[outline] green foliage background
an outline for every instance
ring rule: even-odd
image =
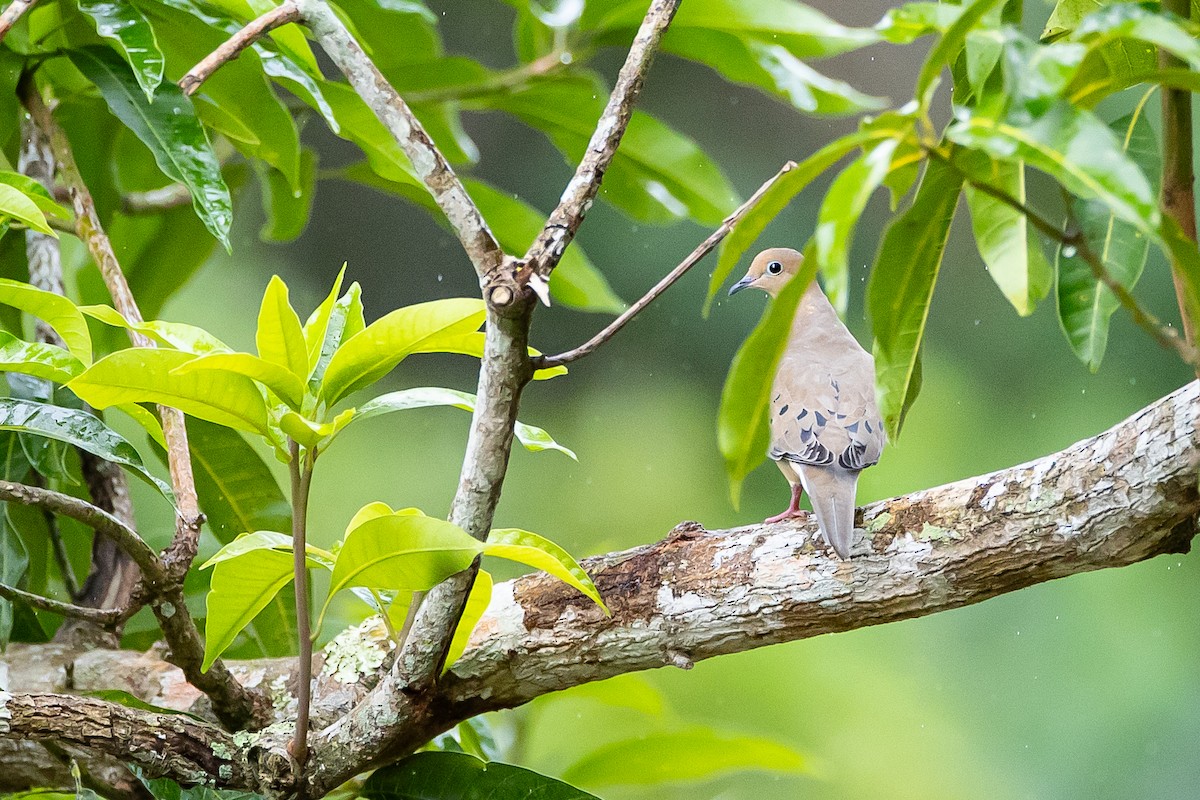
[[[662,720],[580,699],[500,715],[500,729],[533,719],[520,763],[555,775],[595,745],[628,733],[697,723],[777,739],[811,755],[815,777],[743,775],[697,786],[596,789],[604,797],[810,798],[1174,798],[1200,795],[1194,754],[1200,745],[1200,618],[1194,611],[1200,571],[1194,558],[1164,557],[1126,569],[1070,578],[929,618],[761,650],[646,677],[670,702]],[[714,433],[717,405],[728,362],[762,309],[756,297],[719,302],[707,322],[699,314],[707,277],[702,266],[596,355],[572,367],[570,377],[528,387],[521,418],[546,428],[581,457],[578,464],[554,454],[515,453],[496,523],[538,530],[581,556],[657,540],[682,519],[720,529],[757,521],[786,503],[786,485],[772,467],[762,467],[748,479],[740,511],[732,510]],[[1052,301],[1020,320],[983,270],[962,213],[953,230],[927,333],[923,391],[901,438],[861,480],[860,503],[1002,468],[1051,452],[1110,426],[1189,379],[1186,368],[1117,313],[1104,365],[1095,376],[1077,361],[1058,332]],[[323,182],[310,227],[295,244],[256,245],[260,223],[251,192],[235,211],[233,258],[220,253],[160,315],[205,326],[239,349],[252,344],[254,307],[271,272],[284,276],[300,309],[317,304],[343,262],[364,288],[368,321],[396,306],[476,291],[473,272],[454,240],[423,212],[357,185]],[[363,423],[322,459],[312,505],[311,540],[322,546],[338,538],[350,513],[372,499],[442,514],[452,497],[468,421],[462,412],[433,409]],[[697,139],[745,196],[789,158],[799,159],[852,127],[853,121],[805,118],[759,94],[731,86],[701,67],[663,54],[652,72],[639,106]],[[631,301],[686,254],[706,231],[688,222],[664,228],[636,224],[599,202],[577,240],[623,298]],[[467,113],[464,124],[484,156],[475,174],[548,212],[571,172],[547,140],[507,117]],[[449,49],[498,68],[512,64],[510,7],[480,0],[431,1]],[[879,45],[823,63],[821,68],[871,94],[903,98],[917,76],[920,52]],[[851,254],[849,325],[866,342],[862,283],[888,214],[881,192],[870,203]],[[475,375],[471,359],[430,355],[409,361],[384,389],[432,383],[469,388]],[[578,344],[605,319],[556,307],[538,312],[533,343],[547,352]],[[812,229],[827,175],[772,225],[762,244],[801,246]],[[1171,320],[1178,314],[1160,254],[1154,251],[1137,293],[1156,314]],[[357,159],[348,146],[314,123],[303,131],[326,170]],[[888,5],[813,3],[845,24],[873,25]],[[138,484],[142,529],[169,536],[166,507]],[[607,50],[598,64],[611,80],[622,54]],[[1050,4],[1029,0],[1026,19],[1045,20]]]

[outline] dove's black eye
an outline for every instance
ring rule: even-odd
[[[777,261],[770,261],[767,266],[767,272],[773,275],[777,275],[782,272],[783,266],[781,262]]]

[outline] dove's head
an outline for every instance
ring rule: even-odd
[[[770,248],[759,253],[752,262],[746,275],[730,288],[729,294],[731,295],[745,288],[751,287],[761,289],[773,297],[777,295],[792,277],[799,271],[803,258],[800,252],[789,248]]]

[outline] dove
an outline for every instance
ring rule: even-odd
[[[874,361],[846,328],[816,281],[812,281],[800,301],[772,384],[770,409],[771,441],[768,453],[792,486],[791,502],[785,511],[764,521],[771,523],[803,515],[798,505],[804,492],[809,495],[822,536],[842,560],[848,559],[852,540],[857,484],[860,471],[878,462],[887,438],[875,398]],[[750,286],[775,297],[799,270],[804,256],[791,248],[771,248],[756,255],[746,275],[729,289],[730,296]]]

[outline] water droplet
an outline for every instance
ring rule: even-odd
[[[443,281],[444,279],[444,275],[439,273],[436,277],[436,278],[439,283]]]
[[[977,319],[973,321],[975,326],[979,326],[981,321],[982,320]]]
[[[1077,251],[1076,247],[1072,245],[1067,245],[1062,248],[1062,256],[1065,258],[1072,258],[1076,255]]]

